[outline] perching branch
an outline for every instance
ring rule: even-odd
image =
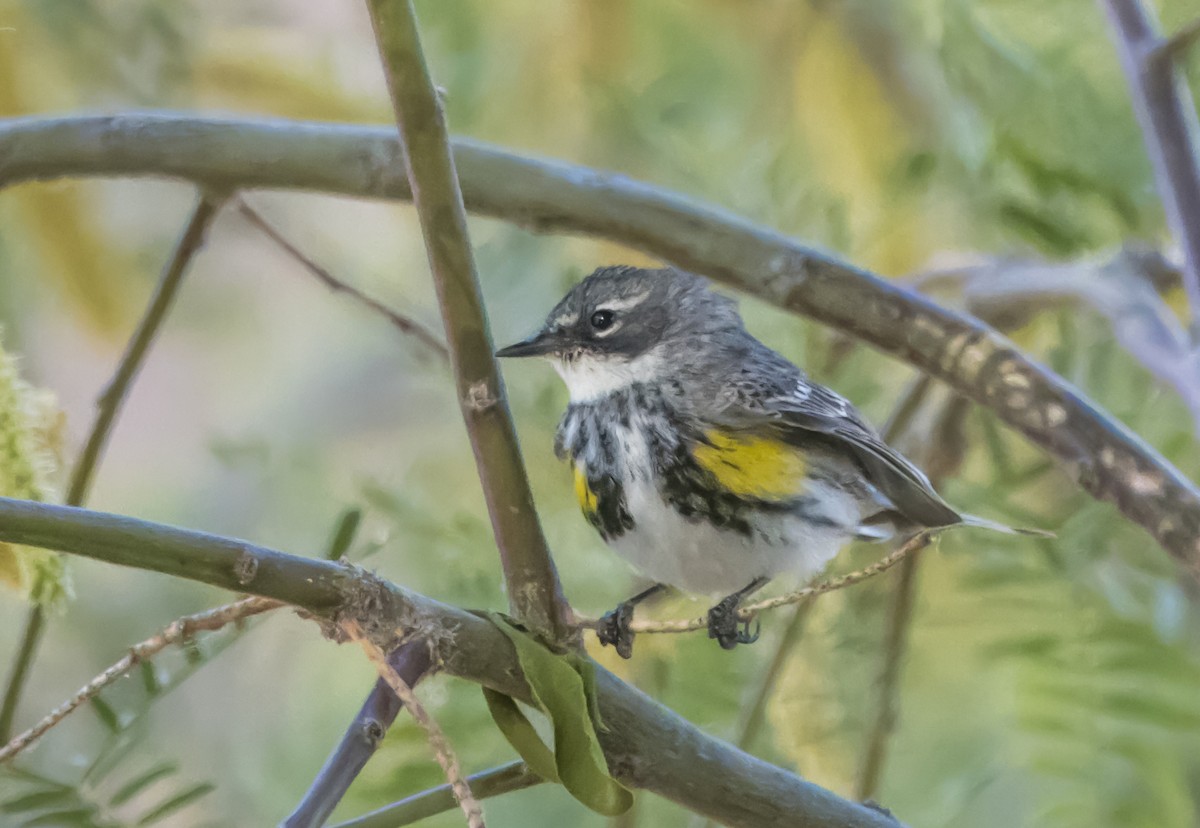
[[[1088,492],[1117,506],[1128,518],[1145,529],[1195,577],[1200,580],[1200,490],[1152,448],[1059,377],[1029,359],[1001,335],[974,318],[944,309],[927,299],[767,229],[677,195],[626,178],[560,162],[526,159],[477,142],[456,141],[455,160],[468,208],[536,230],[580,233],[613,239],[815,319],[908,362],[985,407],[1051,455]],[[0,186],[35,179],[104,175],[173,177],[215,185],[310,190],[382,198],[410,198],[407,182],[399,170],[399,144],[388,129],[279,121],[215,120],[176,116],[142,114],[58,119],[14,119],[0,125]]]
[[[330,622],[352,619],[381,647],[415,635],[429,640],[433,660],[450,674],[494,689],[527,703],[533,702],[509,638],[488,620],[404,589],[349,566],[289,555],[241,541],[124,517],[0,497],[0,540],[42,547],[185,578],[292,603]],[[709,735],[597,666],[597,696],[605,727],[599,735],[610,769],[623,783],[656,793],[732,828],[895,828],[895,822],[878,811],[845,800],[790,773],[748,755]]]
[[[187,641],[198,632],[218,630],[227,625],[284,606],[279,602],[271,599],[252,597],[196,614],[177,619],[159,633],[131,647],[126,655],[82,687],[77,693],[46,716],[35,725],[0,748],[0,764],[10,760],[34,743],[78,708],[96,696],[105,688],[127,675],[129,671],[169,646]]]
[[[1122,66],[1129,84],[1135,113],[1140,125],[1171,234],[1184,251],[1183,279],[1194,321],[1200,318],[1200,121],[1183,77],[1175,63],[1173,49],[1161,48],[1166,41],[1161,36],[1151,11],[1141,0],[1103,0],[1112,27]]]
[[[202,192],[178,241],[175,246],[140,322],[135,330],[113,375],[97,400],[97,412],[81,453],[72,470],[65,501],[70,507],[84,504],[101,456],[121,407],[155,337],[163,324],[189,266],[203,244],[205,236],[221,205],[222,198]],[[20,698],[37,650],[45,623],[45,614],[40,604],[29,609],[23,633],[0,708],[0,741],[7,741],[10,736]]]
[[[443,315],[461,408],[475,457],[503,567],[511,610],[515,616],[553,641],[564,641],[570,633],[569,610],[537,515],[500,376],[467,231],[465,209],[446,130],[444,114],[427,67],[411,0],[367,0],[404,151],[403,157]]]
[[[759,613],[785,606],[792,605],[816,596],[854,585],[886,571],[913,554],[928,546],[936,535],[952,526],[924,530],[914,535],[884,557],[863,568],[829,580],[815,583],[787,594],[744,605],[738,609],[737,615],[740,621],[753,621]],[[629,628],[636,633],[686,633],[707,629],[707,619],[703,618],[672,620],[635,619]],[[578,619],[578,623],[582,628],[595,629],[599,620],[587,617]]]

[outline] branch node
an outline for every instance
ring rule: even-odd
[[[470,411],[477,413],[485,412],[496,405],[499,400],[492,392],[486,379],[471,384],[468,388],[463,401],[464,406]]]
[[[238,583],[243,586],[247,586],[252,583],[258,573],[259,565],[259,561],[256,555],[248,549],[243,549],[239,555],[234,565],[234,574]]]

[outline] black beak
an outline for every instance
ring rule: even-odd
[[[544,356],[557,350],[559,345],[558,338],[552,333],[543,329],[532,336],[524,340],[498,350],[495,355],[500,358],[513,357],[521,357]]]

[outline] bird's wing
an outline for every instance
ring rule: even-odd
[[[909,461],[886,443],[847,400],[826,387],[809,382],[796,367],[779,358],[770,374],[758,370],[735,377],[725,384],[717,398],[718,418],[731,428],[757,432],[772,431],[785,441],[798,442],[819,435],[845,448],[861,467],[867,480],[905,517],[919,525],[933,527],[959,523],[963,518],[936,493],[927,477]]]

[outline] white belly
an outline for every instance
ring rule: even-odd
[[[626,504],[635,524],[633,529],[610,541],[612,548],[647,578],[695,593],[722,596],[735,592],[760,577],[788,576],[804,583],[818,574],[850,538],[849,532],[834,527],[815,524],[789,513],[760,514],[754,519],[757,530],[749,536],[732,529],[721,529],[702,519],[687,519],[663,500],[649,474],[637,474],[625,483]],[[814,483],[806,493],[820,498],[826,504],[825,515],[843,526],[857,526],[860,510],[854,499],[843,491]],[[621,443],[627,450],[627,468],[646,469],[650,462],[636,428],[626,432]]]

